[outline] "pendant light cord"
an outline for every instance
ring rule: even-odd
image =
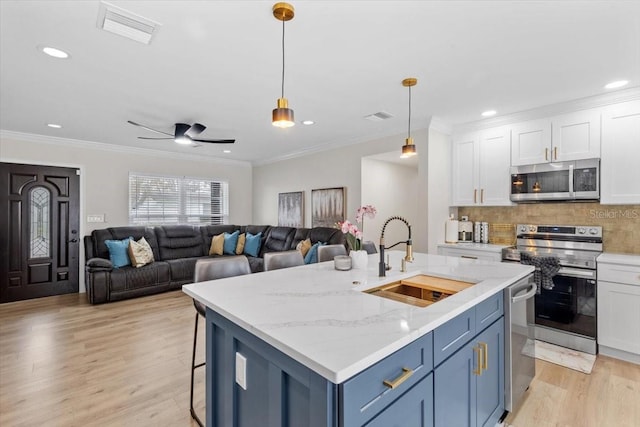
[[[408,128],[408,138],[410,138],[411,122],[411,86],[409,86],[409,109]]]
[[[283,28],[282,29],[282,75],[281,82],[282,80],[281,93],[281,98],[284,98],[284,92],[285,70],[285,22],[283,19],[282,24]]]

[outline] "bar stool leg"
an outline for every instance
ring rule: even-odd
[[[205,365],[205,362],[197,365],[195,364],[196,350],[197,339],[199,318],[200,314],[196,312],[195,320],[194,333],[193,349],[192,353],[191,376],[190,404],[190,412],[193,419],[197,422],[200,427],[204,427],[202,422],[195,412],[193,404],[194,392],[194,377],[195,369]]]

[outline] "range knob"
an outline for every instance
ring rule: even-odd
[[[525,232],[527,231],[527,227],[525,225],[521,225],[520,228],[520,232]]]
[[[591,235],[595,235],[598,234],[598,230],[595,228],[591,228],[590,227],[589,232]]]
[[[536,226],[532,225],[530,226],[529,227],[529,231],[534,232],[536,231]]]
[[[584,228],[578,228],[578,230],[577,230],[579,234],[584,234],[586,233],[586,229]]]

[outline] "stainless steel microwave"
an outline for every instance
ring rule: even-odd
[[[599,159],[582,160],[511,167],[511,190],[510,199],[514,202],[556,201],[569,200],[600,200],[600,163]]]

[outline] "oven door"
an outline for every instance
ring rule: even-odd
[[[594,339],[596,338],[597,327],[596,322],[596,271],[592,270],[562,267],[553,278],[553,289],[540,288],[540,293],[535,296],[535,324],[550,328],[564,331]]]

